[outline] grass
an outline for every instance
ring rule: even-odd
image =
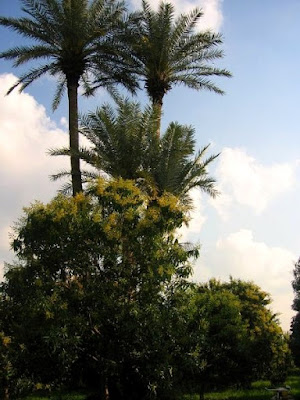
[[[205,393],[205,400],[245,400],[249,399],[254,400],[270,400],[272,396],[265,389],[265,387],[269,387],[270,383],[266,381],[260,381],[254,383],[250,389],[237,390],[235,389],[228,389],[223,391],[217,392]],[[183,400],[199,400],[199,395],[186,395]]]
[[[271,387],[269,381],[259,381],[252,384],[251,388],[247,390],[236,390],[230,389],[218,392],[213,392],[205,394],[205,400],[269,400],[272,398],[272,394],[264,389],[267,387]],[[291,392],[290,392],[295,400],[300,400],[300,372],[296,371],[291,374],[286,381],[284,385],[289,385],[291,388]],[[185,395],[182,400],[199,400],[199,395],[195,394],[193,395]]]

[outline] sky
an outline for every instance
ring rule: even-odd
[[[234,76],[230,79],[222,78],[214,80],[227,93],[223,97],[213,93],[177,87],[166,96],[162,123],[163,129],[172,121],[195,126],[198,149],[209,143],[208,155],[221,153],[210,169],[210,174],[215,177],[220,194],[216,200],[199,191],[192,193],[194,206],[189,227],[182,230],[182,239],[201,244],[200,258],[195,262],[193,279],[203,282],[213,277],[226,281],[230,277],[253,281],[272,296],[272,312],[278,313],[283,329],[288,331],[293,313],[291,306],[294,296],[291,285],[294,265],[300,255],[300,153],[300,47],[299,0],[253,0],[249,1],[231,0],[173,0],[177,14],[201,7],[204,13],[197,30],[209,29],[222,33],[225,57],[216,65],[228,68]],[[57,112],[52,112],[51,103],[55,89],[55,79],[45,76],[21,93],[16,91],[5,97],[6,91],[26,68],[14,68],[11,62],[0,60],[0,279],[3,275],[4,262],[11,262],[13,255],[10,246],[11,228],[22,214],[22,208],[37,200],[46,202],[54,197],[61,183],[53,183],[48,179],[51,174],[68,167],[68,159],[47,156],[47,150],[68,144],[67,121],[67,102],[65,96]],[[81,113],[94,110],[104,102],[112,102],[103,90],[99,90],[94,98],[86,99],[80,98],[79,104]],[[0,51],[22,44],[20,37],[6,29],[0,28]],[[0,0],[0,15],[21,16],[20,2],[16,0]],[[145,104],[146,96],[142,90],[137,97]],[[131,7],[140,8],[140,0],[132,0]],[[158,0],[150,0],[154,8]]]

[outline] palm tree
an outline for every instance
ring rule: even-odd
[[[209,146],[206,146],[195,155],[195,148],[194,129],[190,126],[186,126],[175,123],[171,123],[162,137],[158,138],[156,133],[157,127],[157,110],[148,107],[143,112],[138,103],[118,99],[117,110],[108,105],[104,105],[94,113],[89,113],[81,122],[82,126],[81,133],[91,142],[91,148],[81,150],[81,156],[86,162],[94,167],[98,172],[105,173],[112,177],[120,177],[128,179],[134,179],[145,187],[155,191],[159,194],[166,191],[178,196],[182,202],[189,204],[189,193],[192,188],[197,187],[214,197],[217,193],[214,186],[215,180],[208,175],[207,167],[218,155],[214,155],[204,159],[205,154]],[[56,154],[63,154],[63,149]]]
[[[22,0],[23,10],[27,15],[21,18],[10,18],[0,17],[0,25],[10,28],[27,38],[34,40],[35,44],[16,47],[1,53],[0,58],[14,60],[14,66],[19,66],[27,62],[43,61],[43,65],[35,66],[20,77],[15,85],[9,89],[8,94],[19,85],[21,91],[38,78],[47,73],[58,78],[58,84],[56,94],[53,101],[53,109],[57,108],[65,88],[67,88],[69,107],[69,129],[71,168],[73,195],[81,191],[82,187],[79,152],[78,115],[78,87],[81,82],[87,95],[92,94],[95,89],[100,86],[108,87],[119,82],[132,91],[137,87],[136,82],[133,77],[132,59],[124,43],[120,38],[122,38],[121,25],[124,13],[124,5],[111,0]]]
[[[181,125],[177,123],[171,123],[162,137],[160,143],[159,161],[155,167],[154,172],[154,177],[158,187],[177,196],[185,203],[189,203],[189,192],[194,188],[199,188],[214,198],[218,193],[215,187],[215,180],[209,176],[207,168],[209,164],[217,158],[219,154],[210,156],[204,160],[204,157],[210,145],[206,145],[195,154],[195,141],[194,137],[195,131],[193,127],[189,126]]]
[[[217,48],[222,42],[222,36],[208,31],[194,33],[195,27],[203,14],[198,8],[188,14],[181,15],[178,19],[174,20],[174,8],[172,4],[161,2],[157,12],[153,11],[148,3],[143,0],[142,23],[141,21],[139,35],[136,35],[137,40],[133,41],[133,52],[140,65],[140,74],[143,78],[148,95],[159,114],[159,126],[157,132],[160,136],[160,122],[164,95],[175,85],[180,84],[197,90],[206,89],[221,94],[225,93],[209,80],[209,76],[231,76],[230,71],[212,66],[210,62],[223,57],[223,52]]]

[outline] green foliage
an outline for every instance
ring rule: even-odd
[[[259,379],[263,378],[270,379],[276,383],[281,383],[285,380],[286,374],[291,364],[290,350],[288,344],[289,340],[280,327],[276,314],[273,314],[268,307],[271,302],[269,294],[261,290],[258,286],[251,282],[246,282],[231,279],[229,283],[225,284],[225,288],[229,290],[238,297],[242,305],[241,314],[247,329],[245,355],[246,357],[242,365],[245,375],[251,380]]]
[[[17,358],[15,362],[19,373],[31,379],[38,388],[54,387],[82,383],[95,388],[100,394],[109,389],[111,399],[141,399],[171,385],[170,334],[164,327],[164,321],[170,318],[166,302],[168,288],[175,287],[189,275],[191,268],[189,258],[198,256],[197,248],[185,249],[175,238],[174,232],[185,220],[184,210],[177,198],[167,192],[157,198],[146,195],[132,182],[120,179],[109,181],[99,179],[97,185],[91,188],[88,197],[81,194],[71,198],[59,196],[46,205],[37,203],[25,209],[25,214],[17,226],[13,247],[21,263],[10,266],[1,289],[2,297],[7,299],[5,310],[8,320],[6,328],[13,338]]]
[[[276,383],[282,383],[285,379],[291,361],[287,338],[283,333],[272,313],[266,307],[270,301],[269,296],[253,283],[232,279],[226,284],[212,279],[208,284],[196,285],[185,293],[184,312],[188,328],[183,338],[189,334],[189,340],[180,342],[186,346],[180,353],[181,359],[178,370],[181,386],[186,388],[186,392],[198,391],[201,397],[208,390],[230,385],[248,386],[253,379],[262,378],[272,379]]]
[[[6,316],[2,326],[4,342],[9,345],[9,353],[4,352],[1,361],[6,372],[10,363],[20,376],[32,382],[37,389],[82,385],[92,388],[104,398],[108,390],[111,399],[140,400],[149,397],[172,399],[177,392],[197,390],[202,397],[205,391],[230,384],[246,385],[258,377],[267,377],[274,381],[282,381],[289,365],[289,353],[287,342],[274,316],[267,308],[270,302],[269,296],[254,284],[235,280],[225,283],[212,280],[207,284],[197,285],[186,282],[191,270],[189,258],[198,256],[197,248],[185,248],[176,240],[175,232],[185,220],[185,210],[175,196],[166,192],[160,196],[149,196],[131,181],[120,179],[107,181],[99,178],[97,185],[91,187],[88,195],[80,194],[73,198],[59,196],[46,205],[37,203],[25,209],[25,216],[17,223],[13,245],[20,263],[11,266],[6,273],[6,281],[1,285],[2,315]]]
[[[289,364],[289,353],[287,342],[274,316],[267,308],[270,302],[269,296],[254,284],[237,280],[223,283],[213,280],[206,284],[197,285],[186,282],[191,270],[190,258],[198,256],[198,249],[181,245],[176,238],[175,231],[185,222],[185,209],[175,195],[165,192],[160,196],[147,194],[132,181],[120,179],[110,180],[99,179],[96,185],[90,187],[88,195],[79,194],[73,198],[58,196],[48,204],[37,203],[26,209],[24,216],[16,226],[13,245],[20,263],[11,266],[6,273],[6,281],[1,285],[2,313],[5,317],[2,324],[3,337],[11,340],[8,353],[3,352],[2,364],[11,362],[18,375],[32,382],[36,389],[75,387],[80,384],[97,392],[102,399],[108,391],[111,400],[140,400],[148,398],[173,399],[177,392],[197,391],[202,396],[205,391],[230,384],[247,385],[255,378],[264,377],[282,381]]]

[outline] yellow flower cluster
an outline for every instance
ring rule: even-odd
[[[11,343],[11,338],[7,336],[5,336],[3,332],[0,332],[0,340],[1,340],[3,345],[6,347]]]
[[[136,187],[134,181],[129,180],[125,180],[121,178],[109,181],[108,181],[103,178],[98,178],[96,190],[96,194],[101,197],[112,200],[110,201],[121,206],[136,205],[141,204],[145,199],[140,189]]]
[[[115,212],[114,212],[110,214],[104,224],[103,229],[108,239],[113,240],[119,240],[121,237],[121,232],[119,228],[118,230],[119,221],[118,214]]]
[[[179,211],[180,207],[179,206],[179,202],[177,197],[170,193],[164,192],[164,194],[160,197],[157,200],[158,203],[160,207],[165,207],[169,208],[170,211],[174,212]]]

